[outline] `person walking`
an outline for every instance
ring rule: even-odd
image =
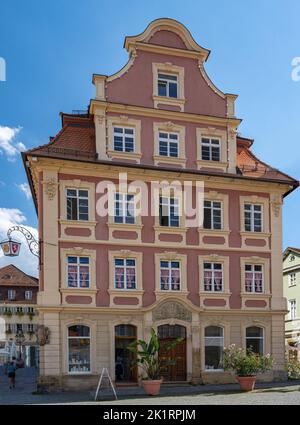
[[[9,382],[9,387],[10,389],[15,388],[15,384],[16,368],[16,362],[12,360],[12,361],[9,362],[7,366],[7,374]]]

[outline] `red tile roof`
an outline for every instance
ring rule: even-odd
[[[53,154],[59,156],[65,156],[89,158],[96,158],[95,135],[94,123],[92,117],[66,116],[64,115],[62,120],[63,122],[63,127],[54,138],[51,138],[50,142],[47,144],[39,146],[28,151],[25,153],[48,154]]]
[[[23,286],[38,287],[39,283],[37,278],[28,275],[21,270],[19,269],[15,266],[11,264],[9,265],[1,268],[0,271],[0,286]]]
[[[24,155],[31,154],[35,154],[48,155],[52,157],[96,161],[97,159],[95,136],[95,130],[93,116],[88,114],[81,115],[67,114],[61,113],[62,121],[62,128],[56,136],[51,139],[49,143],[27,151]],[[253,143],[252,139],[246,138],[239,135],[237,137],[237,174],[243,176],[250,178],[261,178],[273,181],[287,182],[297,188],[298,182],[286,174],[272,167],[258,159],[250,150]]]

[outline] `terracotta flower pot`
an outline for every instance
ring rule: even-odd
[[[254,389],[256,378],[256,376],[237,376],[237,379],[240,385],[241,390],[246,391],[251,391]]]
[[[143,386],[145,391],[147,395],[153,396],[158,395],[160,391],[160,387],[162,382],[162,380],[143,380]]]

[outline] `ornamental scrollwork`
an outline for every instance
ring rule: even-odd
[[[39,346],[43,346],[50,343],[50,329],[47,327],[43,325],[38,325],[36,333],[37,342]]]
[[[54,177],[50,177],[52,178],[49,178],[43,182],[44,186],[44,190],[48,200],[53,200],[56,194],[57,190],[57,186],[58,184],[55,178]]]
[[[192,313],[179,303],[177,302],[165,302],[153,310],[153,320],[156,321],[167,319],[176,319],[184,321],[191,322],[192,320]]]

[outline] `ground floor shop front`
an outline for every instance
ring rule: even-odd
[[[130,385],[139,383],[142,372],[135,364],[133,355],[128,349],[128,345],[137,339],[149,340],[151,328],[157,330],[161,344],[159,356],[165,367],[162,373],[164,382],[184,383],[233,383],[235,379],[230,373],[222,371],[222,359],[224,347],[234,344],[244,348],[252,348],[255,352],[263,354],[270,353],[274,358],[274,369],[260,378],[266,380],[278,380],[285,379],[284,362],[285,355],[284,332],[284,312],[216,310],[199,310],[189,303],[175,299],[160,302],[152,308],[141,310],[124,310],[112,311],[108,309],[83,310],[72,308],[61,310],[48,308],[40,313],[43,324],[50,329],[50,341],[40,349],[40,367],[39,386],[48,389],[54,388],[76,389],[95,388],[102,368],[107,368],[112,379],[117,385]],[[179,336],[182,342],[171,350],[166,350],[166,345]]]

